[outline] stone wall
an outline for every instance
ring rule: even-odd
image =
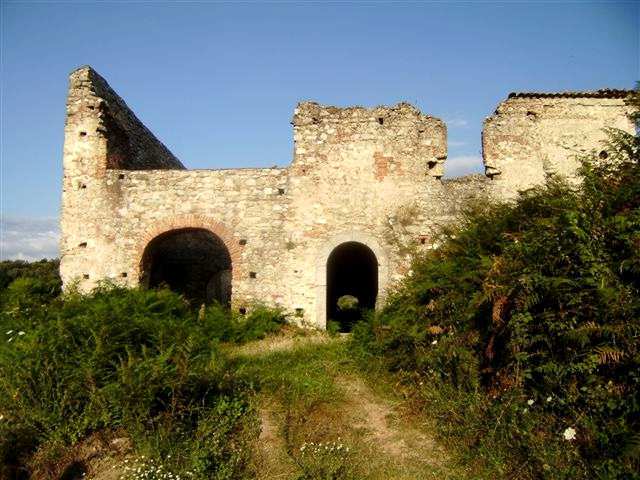
[[[85,292],[104,279],[133,287],[145,279],[142,262],[149,243],[163,233],[185,229],[202,229],[213,233],[226,245],[231,261],[232,307],[242,309],[257,301],[280,305],[295,313],[299,321],[323,328],[326,320],[326,262],[335,247],[351,240],[365,244],[374,252],[378,262],[378,303],[382,302],[390,286],[407,274],[410,251],[431,246],[441,225],[454,221],[462,205],[472,197],[511,198],[518,190],[542,181],[550,171],[572,175],[576,165],[571,155],[598,147],[605,125],[631,130],[621,94],[577,97],[514,97],[501,104],[495,115],[487,120],[482,140],[488,176],[475,175],[448,180],[441,179],[446,158],[446,127],[442,121],[424,114],[408,104],[368,109],[329,107],[307,102],[297,105],[293,120],[295,146],[293,162],[288,168],[208,170],[187,170],[135,117],[102,78],[87,66],[71,74],[64,152],[64,183],[62,207],[61,273],[66,287],[75,283]]]
[[[483,132],[483,157],[487,174],[499,182],[501,196],[510,197],[522,190],[543,182],[549,174],[558,174],[571,179],[579,165],[579,157],[594,150],[602,151],[606,137],[605,128],[617,128],[629,131],[633,128],[626,115],[628,111],[624,103],[624,98],[629,92],[616,90],[604,90],[593,92],[554,94],[526,93],[511,94],[510,98],[500,104],[494,114],[485,120]]]
[[[111,221],[114,217],[110,192],[110,180],[113,168],[134,169],[185,169],[178,159],[140,122],[123,101],[96,72],[89,67],[84,67],[71,72],[66,109],[65,137],[63,155],[63,165],[64,169],[61,219],[61,274],[66,285],[78,283],[85,288],[95,285],[95,280],[102,277],[105,266],[97,259],[113,247],[112,232],[105,228],[105,221]]]

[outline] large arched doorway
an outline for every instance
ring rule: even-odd
[[[184,228],[166,232],[154,238],[146,247],[143,255],[141,269],[141,283],[151,288],[166,285],[172,290],[181,294],[194,305],[216,301],[226,306],[230,305],[231,295],[232,262],[228,249],[220,238],[208,230],[200,228]]]
[[[378,291],[378,263],[374,252],[364,244],[352,240],[338,245],[329,255],[326,265],[326,302],[327,321],[331,320],[338,322],[341,331],[346,332],[350,331],[353,325],[361,316],[364,311],[375,308]]]

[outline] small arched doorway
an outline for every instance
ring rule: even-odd
[[[232,268],[231,257],[225,244],[219,237],[207,229],[199,228],[184,228],[166,232],[154,238],[144,250],[141,267],[141,284],[151,288],[166,286],[172,290],[183,295],[189,302],[195,305],[216,301],[225,306],[229,306],[231,298],[231,288]]]
[[[338,245],[329,255],[326,265],[326,319],[338,322],[341,331],[346,332],[350,331],[354,323],[360,319],[364,311],[374,309],[378,293],[378,262],[374,253],[369,247],[359,242],[350,241]]]

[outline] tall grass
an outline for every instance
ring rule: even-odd
[[[243,318],[217,306],[211,306],[203,312],[193,311],[181,297],[167,290],[154,291],[134,290],[105,286],[86,296],[70,294],[63,297],[43,298],[39,279],[17,278],[1,293],[0,330],[0,458],[3,478],[39,471],[41,476],[54,475],[60,467],[61,452],[94,432],[117,431],[132,440],[136,451],[163,460],[175,472],[193,471],[196,478],[239,478],[245,475],[251,453],[250,446],[258,431],[257,421],[249,400],[249,390],[230,373],[218,347],[220,341],[244,341],[258,338],[279,328],[284,321],[282,312],[259,307]]]

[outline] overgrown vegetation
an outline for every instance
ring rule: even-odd
[[[43,288],[44,278],[21,277],[14,280],[1,293],[0,328],[0,461],[2,478],[59,478],[71,447],[94,433],[109,431],[130,441],[135,452],[163,463],[167,472],[178,475],[192,472],[191,478],[244,478],[251,458],[252,444],[259,431],[256,416],[250,402],[250,390],[229,371],[218,347],[218,341],[242,342],[259,338],[279,328],[285,319],[281,311],[257,307],[243,318],[215,305],[198,312],[191,310],[183,298],[167,290],[152,291],[124,289],[106,285],[86,296],[71,293],[59,298],[54,290]]]
[[[46,260],[44,259],[36,262],[14,261],[4,261],[0,262],[0,292],[4,292],[7,287],[13,282],[19,279],[29,279],[31,292],[39,296],[43,302],[55,298],[60,294],[62,283],[59,274],[59,260]]]
[[[416,405],[437,417],[442,433],[466,447],[468,459],[489,468],[489,477],[569,479],[590,478],[640,479],[640,235],[640,142],[637,136],[613,130],[606,153],[583,159],[582,188],[574,187],[560,179],[550,179],[548,185],[522,193],[515,204],[471,205],[460,227],[443,232],[440,248],[415,260],[412,274],[391,297],[386,309],[355,327],[354,346],[368,363],[378,356],[412,388]],[[638,106],[640,95],[631,100]]]
[[[312,333],[307,337],[272,337],[260,343],[261,350],[236,348],[231,366],[256,393],[256,401],[263,424],[263,431],[256,453],[256,479],[283,478],[301,480],[354,480],[358,479],[381,480],[447,479],[456,480],[467,478],[463,467],[450,466],[428,435],[415,428],[415,417],[406,418],[395,406],[401,402],[388,375],[363,379],[345,337],[334,338]]]
[[[216,305],[194,311],[182,297],[167,290],[129,290],[105,284],[86,297],[72,292],[61,296],[57,262],[0,262],[0,477],[13,479],[80,478],[84,471],[82,450],[90,449],[94,439],[108,438],[110,450],[124,443],[123,452],[111,458],[124,478],[220,479],[285,477],[309,480],[376,478],[640,479],[640,172],[640,139],[614,130],[606,152],[584,159],[580,188],[553,177],[547,185],[523,193],[516,203],[469,206],[461,226],[443,232],[437,249],[415,260],[411,274],[391,296],[381,313],[367,312],[356,326],[350,344],[323,336],[302,345],[283,335],[272,338],[288,348],[268,349],[268,344],[237,346],[279,331],[285,320],[284,312],[256,305],[244,317]],[[413,425],[421,422],[416,411],[462,454],[458,462],[442,462],[434,445]],[[388,405],[402,393],[414,409],[407,421]],[[387,403],[361,380],[363,370],[378,389],[387,390]],[[339,308],[359,312],[354,298],[341,297]],[[268,448],[261,461],[256,441],[262,428]],[[640,108],[640,94],[631,100]]]

